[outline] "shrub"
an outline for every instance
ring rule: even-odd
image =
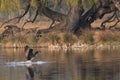
[[[74,43],[78,41],[78,40],[77,36],[76,36],[71,33],[64,33],[63,36],[63,42],[67,44],[68,45],[69,44],[73,45]]]
[[[83,42],[81,43],[94,44],[94,37],[93,37],[94,35],[94,31],[93,30],[89,30],[85,29],[87,30],[82,30],[82,33],[79,37],[79,39]]]
[[[99,40],[96,40],[100,42],[98,43],[120,43],[120,32],[116,31],[111,31],[105,30],[107,31],[102,31],[96,32],[98,33],[94,35],[98,36],[97,39]]]
[[[41,37],[40,41],[44,43],[58,44],[72,44],[76,42],[77,42],[77,37],[74,35],[70,33],[66,33],[56,32],[53,32],[46,34]]]

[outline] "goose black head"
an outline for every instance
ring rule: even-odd
[[[24,52],[27,52],[29,48],[29,46],[27,44],[24,48]]]

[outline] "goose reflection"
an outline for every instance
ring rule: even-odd
[[[27,66],[26,75],[26,80],[34,80],[34,67],[31,63],[31,65]]]

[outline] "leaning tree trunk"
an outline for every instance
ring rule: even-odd
[[[80,8],[73,7],[71,10],[70,16],[69,14],[68,17],[68,27],[69,31],[74,33],[79,32],[82,27],[82,29],[89,28],[90,30],[90,24],[93,23],[87,20],[91,17],[91,13],[90,15],[92,9],[88,10],[82,17],[83,12],[84,14],[84,9],[80,9]]]
[[[72,29],[72,32],[76,33],[80,31],[80,29],[87,29],[85,28],[90,29],[91,28],[91,24],[96,18],[96,12],[94,10],[94,6],[87,11],[87,12],[82,15],[83,14],[78,15],[80,16],[79,19],[75,25]]]
[[[55,31],[56,30],[59,29],[57,30],[61,29],[62,30],[63,29],[65,31],[74,33],[79,32],[81,28],[86,29],[84,28],[89,28],[90,29],[91,28],[90,24],[96,19],[96,13],[98,12],[93,11],[94,9],[94,7],[90,8],[83,16],[84,10],[83,8],[80,8],[76,6],[77,7],[71,7],[70,11],[66,17],[68,18],[66,19],[67,18],[63,18],[67,20],[63,20],[63,22],[54,26]]]
[[[79,10],[77,7],[72,7],[70,12],[68,16],[67,25],[67,30],[71,32],[72,30],[76,25],[79,21],[80,17]]]
[[[67,21],[68,25],[67,26],[70,32],[75,33],[80,32],[81,27],[83,29],[88,28],[89,29],[92,27],[90,26],[93,21],[95,20],[97,15],[96,16],[97,12],[97,9],[100,7],[96,8],[95,7],[97,6],[93,5],[88,11],[84,12],[84,8],[82,6],[80,9],[79,5],[79,4],[76,6],[71,8],[70,14],[68,16],[68,23]]]

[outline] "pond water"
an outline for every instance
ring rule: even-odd
[[[40,53],[39,53],[33,61],[34,62],[26,62],[25,59],[25,54],[23,53],[23,49],[13,49],[9,48],[7,49],[0,49],[0,80],[120,80],[120,49],[93,49],[84,51],[80,50],[56,50],[40,49],[34,49],[36,52],[36,50],[40,50],[42,52]]]

